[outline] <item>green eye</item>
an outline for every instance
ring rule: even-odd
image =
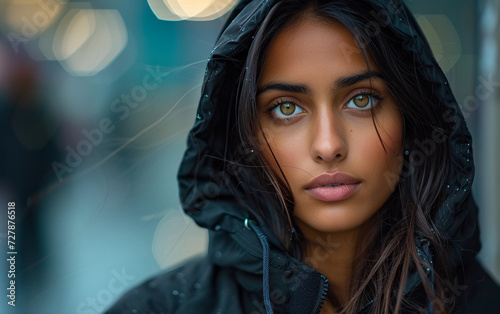
[[[293,101],[284,100],[279,102],[271,108],[270,107],[269,111],[276,119],[280,119],[283,120],[291,118],[300,113],[304,112],[304,109],[303,109],[298,105],[293,102]]]
[[[370,100],[368,96],[366,95],[359,95],[355,97],[354,97],[353,101],[356,106],[361,108],[365,108],[370,102]]]
[[[292,103],[288,102],[284,103],[279,106],[280,108],[281,113],[288,116],[289,115],[293,114],[296,109],[296,105]]]
[[[350,101],[344,107],[358,109],[363,109],[367,110],[377,105],[378,102],[383,99],[382,97],[369,93],[364,92],[366,93],[361,93],[357,95],[350,99]]]

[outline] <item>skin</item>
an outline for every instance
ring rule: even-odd
[[[273,152],[290,186],[294,201],[294,222],[301,230],[306,240],[305,261],[329,278],[330,283],[329,296],[342,304],[348,300],[350,276],[355,258],[359,251],[356,247],[357,242],[366,230],[370,220],[394,191],[397,182],[387,180],[388,174],[399,176],[403,149],[403,124],[401,115],[383,79],[379,77],[377,66],[369,56],[368,64],[350,32],[340,22],[320,20],[313,17],[305,17],[279,33],[268,49],[259,82],[257,100],[260,126],[259,133],[262,154],[274,171],[283,178],[273,157]],[[319,174],[343,172],[358,180],[360,184],[354,194],[343,200],[330,202],[319,200],[306,192],[306,185]],[[327,300],[323,310],[333,311],[332,303]],[[348,83],[345,78],[355,78]]]

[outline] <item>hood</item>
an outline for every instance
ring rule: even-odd
[[[308,274],[303,281],[315,280],[319,286],[325,283],[320,274],[287,255],[283,245],[260,217],[256,217],[251,210],[251,204],[237,186],[242,183],[235,180],[231,174],[231,164],[226,160],[229,134],[235,131],[229,121],[237,99],[237,88],[250,45],[258,27],[275,3],[280,1],[257,0],[240,2],[232,13],[209,57],[194,125],[188,136],[187,147],[178,174],[180,198],[185,211],[200,226],[209,229],[210,244],[208,254],[219,265],[237,268],[244,271],[244,276],[262,278],[262,267],[263,254],[262,245],[256,233],[245,227],[245,218],[254,219],[270,243],[270,276],[289,270],[293,273],[304,272]],[[455,267],[461,267],[471,261],[480,249],[476,207],[470,193],[474,172],[471,139],[466,123],[445,76],[436,61],[415,19],[403,3],[401,12],[394,13],[387,25],[394,36],[405,43],[404,49],[414,57],[416,69],[427,82],[446,107],[446,118],[451,123],[447,139],[455,169],[447,181],[446,197],[434,217],[434,222],[439,231],[451,244],[448,248]],[[365,1],[377,12],[394,12],[394,1]],[[262,286],[257,284],[248,288],[262,291]],[[417,285],[419,279],[415,279],[409,286]]]

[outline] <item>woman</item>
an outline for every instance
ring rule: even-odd
[[[238,6],[210,56],[195,124],[188,138],[188,147],[179,171],[180,196],[185,211],[201,226],[209,229],[210,242],[207,256],[189,262],[175,270],[152,279],[125,296],[108,312],[223,313],[449,313],[497,313],[500,290],[474,259],[480,248],[475,205],[470,192],[474,170],[469,135],[463,118],[446,80],[414,19],[400,1],[321,1],[283,0],[243,2]]]

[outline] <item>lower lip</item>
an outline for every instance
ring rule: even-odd
[[[307,189],[306,192],[313,197],[321,201],[328,202],[332,202],[345,200],[351,196],[356,192],[360,185],[360,183],[355,184],[349,184],[336,186],[322,187]]]

